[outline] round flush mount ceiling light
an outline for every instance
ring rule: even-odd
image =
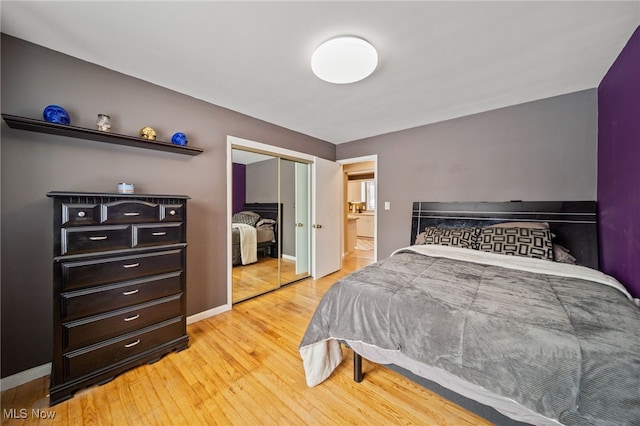
[[[317,77],[328,82],[338,84],[345,84],[359,81],[367,77],[376,69],[378,62],[378,55],[376,49],[368,42],[358,37],[350,36],[341,36],[329,40],[320,45],[314,52],[311,58],[311,66],[312,70]]]

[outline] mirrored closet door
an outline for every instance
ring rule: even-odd
[[[233,147],[232,152],[233,171],[232,193],[232,299],[234,303],[271,291],[284,285],[309,277],[310,270],[310,165],[305,162]]]

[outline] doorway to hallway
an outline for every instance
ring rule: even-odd
[[[377,261],[377,246],[376,242],[377,230],[377,214],[378,210],[377,195],[377,156],[368,156],[350,159],[338,160],[342,164],[343,182],[343,255],[373,261]]]

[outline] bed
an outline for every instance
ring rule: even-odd
[[[299,345],[308,386],[315,386],[327,379],[342,360],[342,343],[354,351],[354,378],[362,380],[361,357],[391,367],[436,391],[445,390],[442,395],[498,424],[640,424],[640,308],[620,282],[598,271],[596,202],[414,203],[410,246],[397,250],[388,258],[361,269],[333,284],[320,302]]]
[[[278,241],[281,241],[281,229],[278,225],[278,218],[282,211],[282,204],[274,203],[246,203],[241,211],[233,214],[232,221],[232,266],[252,264],[256,262],[259,255],[279,258]]]

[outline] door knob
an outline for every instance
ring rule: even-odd
[[[314,224],[313,226],[312,224],[312,227],[318,229],[322,228],[322,225],[318,224]]]
[[[298,228],[299,227],[303,227],[305,225],[302,223],[297,223]]]

